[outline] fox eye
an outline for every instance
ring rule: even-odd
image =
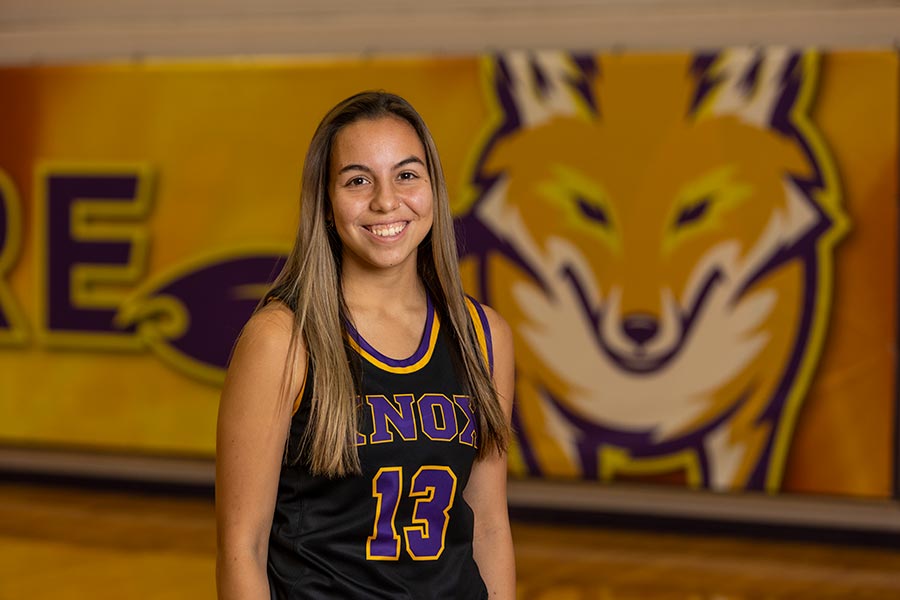
[[[595,222],[608,226],[610,222],[606,211],[601,207],[587,200],[583,197],[577,195],[576,202],[578,207],[582,214],[582,215]]]
[[[693,223],[702,218],[706,213],[711,202],[711,197],[707,196],[702,198],[698,201],[687,206],[680,211],[675,223],[675,227],[679,227]]]

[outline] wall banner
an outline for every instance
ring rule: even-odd
[[[481,57],[140,63],[0,68],[0,445],[175,456],[213,456],[217,398],[232,342],[291,244],[298,215],[299,177],[306,145],[319,119],[335,102],[362,89],[387,89],[405,96],[422,112],[438,143],[460,232],[463,276],[470,293],[497,309],[512,325],[517,351],[516,436],[509,459],[513,476],[536,479],[647,482],[703,488],[890,498],[896,495],[898,402],[896,388],[898,97],[898,56],[892,51],[822,53],[786,48],[732,48],[696,54],[589,54],[515,52]]]

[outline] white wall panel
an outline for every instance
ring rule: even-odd
[[[843,48],[894,45],[900,36],[900,0],[759,0],[492,0],[481,2],[474,0],[387,0],[376,4],[362,0],[332,0],[324,3],[273,0],[0,0],[0,63],[65,62],[159,56],[169,57],[256,54],[395,52],[467,53],[519,47],[670,49],[709,47],[738,44],[777,44],[812,45]]]

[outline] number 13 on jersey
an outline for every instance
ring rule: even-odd
[[[437,560],[444,550],[445,538],[449,515],[456,493],[457,479],[451,468],[444,466],[423,466],[411,477],[409,497],[415,499],[411,525],[403,527],[406,552],[415,560]],[[368,560],[398,560],[401,552],[401,539],[397,530],[396,517],[403,491],[403,467],[381,467],[373,479],[372,493],[377,502],[373,532],[367,541],[366,554]]]

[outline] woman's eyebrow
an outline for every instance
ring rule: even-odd
[[[348,171],[352,171],[356,170],[365,172],[372,173],[372,169],[364,165],[360,164],[347,164],[338,171],[338,175]]]
[[[337,174],[342,174],[348,171],[362,171],[368,173],[373,173],[373,170],[368,166],[354,163],[346,165],[339,170]],[[424,168],[425,164],[424,161],[418,157],[414,156],[411,156],[397,163],[394,167],[394,170],[410,164],[421,164]]]
[[[394,168],[400,168],[409,164],[419,164],[425,166],[423,160],[418,157],[413,155],[403,160],[396,164]]]

